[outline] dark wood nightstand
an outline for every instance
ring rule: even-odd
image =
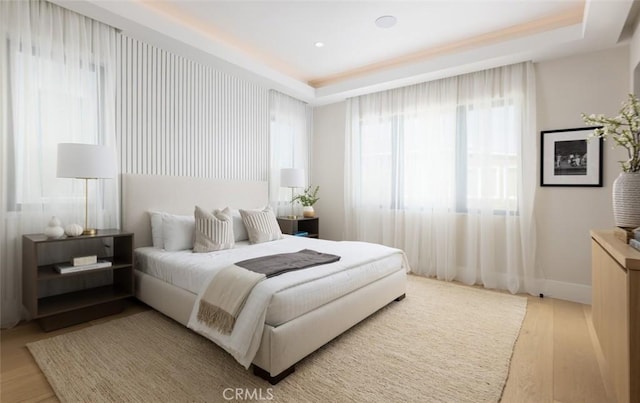
[[[298,233],[306,232],[307,234],[301,236],[312,238],[318,238],[319,230],[319,218],[317,217],[308,218],[302,217],[291,218],[285,217],[278,217],[277,220],[281,230],[284,234],[295,235]]]
[[[91,235],[53,239],[49,239],[43,234],[23,235],[22,251],[23,303],[28,310],[32,319],[37,319],[44,331],[49,331],[120,312],[125,306],[124,299],[134,295],[133,251],[133,234],[114,230],[98,230],[97,235]],[[110,284],[68,292],[50,296],[40,296],[45,283],[53,284],[57,288],[65,289],[65,284],[72,278],[83,280],[98,273],[108,271],[112,273],[112,280]],[[97,254],[99,259],[111,261],[111,267],[60,274],[55,269],[56,264],[67,263],[74,257]],[[103,253],[95,253],[100,249]]]

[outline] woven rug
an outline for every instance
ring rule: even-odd
[[[352,401],[359,402],[494,402],[499,401],[507,378],[511,356],[526,310],[526,298],[417,277],[409,276],[406,299],[389,305],[297,364],[295,373],[274,386],[252,375],[217,346],[157,312],[148,311],[27,345],[60,400],[64,402],[221,402],[225,401],[334,402]]]

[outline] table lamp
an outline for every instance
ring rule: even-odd
[[[85,222],[83,235],[96,235],[96,229],[88,227],[88,180],[93,179],[112,178],[116,176],[116,155],[114,149],[106,146],[91,144],[67,143],[59,143],[57,151],[57,177],[64,178],[76,178],[85,180]]]
[[[291,214],[289,218],[295,219],[293,197],[294,199],[294,189],[305,186],[304,170],[295,168],[285,168],[281,169],[280,182],[280,186],[285,187],[291,188]]]

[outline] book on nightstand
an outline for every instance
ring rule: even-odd
[[[71,262],[73,266],[82,266],[92,264],[96,264],[97,262],[97,255],[88,255],[90,256],[74,257]]]
[[[67,263],[59,264],[55,265],[55,269],[58,273],[63,274],[91,270],[99,269],[113,266],[112,265],[112,262],[104,260],[100,260],[95,263],[77,266],[75,266],[71,263]]]
[[[309,235],[310,234],[306,231],[299,231],[292,235],[296,236],[300,236],[304,237]]]

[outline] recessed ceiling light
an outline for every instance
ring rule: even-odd
[[[317,42],[313,44],[315,45],[314,46],[318,48],[324,47],[324,43],[322,42]]]
[[[382,16],[376,19],[375,22],[376,26],[380,28],[388,28],[392,27],[396,24],[397,20],[396,17],[389,15],[385,15],[387,16]]]

